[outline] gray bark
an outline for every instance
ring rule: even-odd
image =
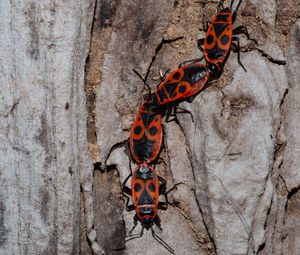
[[[0,196],[0,254],[78,254],[80,245],[80,186],[82,187],[87,219],[86,225],[87,233],[92,237],[92,197],[90,196],[92,189],[92,169],[86,138],[86,106],[84,88],[84,70],[90,43],[90,35],[94,1],[73,1],[46,1],[1,1],[1,38],[0,43],[1,53],[0,126],[0,181],[1,185]],[[92,238],[91,244],[97,249],[97,246]]]

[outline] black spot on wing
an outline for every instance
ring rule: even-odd
[[[229,44],[228,43],[230,38],[228,37],[230,36],[224,35],[223,35],[220,40],[222,44],[223,45]]]
[[[214,39],[215,38],[211,35],[208,35],[206,39],[206,43],[209,44],[213,43]]]
[[[186,85],[182,84],[179,86],[179,91],[181,94],[185,92],[187,89]]]
[[[154,126],[150,128],[149,131],[150,135],[154,136],[155,135],[156,135],[158,131],[157,127]]]
[[[172,77],[172,78],[176,80],[180,77],[180,73],[179,72],[175,72]]]
[[[142,129],[143,128],[139,125],[134,128],[134,133],[135,135],[139,135],[141,133]]]
[[[134,187],[134,191],[137,192],[139,192],[140,191],[142,187],[140,183],[135,183]]]
[[[149,191],[151,192],[155,192],[156,188],[156,186],[151,182],[148,187]]]

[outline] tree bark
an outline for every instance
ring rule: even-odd
[[[196,45],[196,40],[205,36],[202,25],[216,14],[217,3],[213,1],[171,0],[149,0],[23,1],[1,1],[0,82],[0,254],[169,254],[167,250],[153,238],[150,231],[144,231],[142,238],[125,241],[133,225],[134,212],[125,212],[125,199],[121,190],[121,184],[136,165],[131,159],[127,143],[133,121],[143,100],[143,81],[133,72],[135,68],[144,78],[151,63],[147,81],[153,92],[160,81],[160,72],[165,73],[168,69],[175,70],[182,61],[202,56]],[[185,102],[180,105],[191,111],[194,121],[189,114],[178,116],[178,122],[163,123],[164,133],[164,148],[155,167],[158,174],[167,180],[168,189],[177,186],[168,196],[170,204],[166,211],[158,211],[163,231],[153,227],[156,233],[179,254],[300,254],[300,235],[297,220],[299,216],[299,190],[300,184],[299,163],[299,93],[299,44],[299,13],[292,0],[281,2],[271,1],[244,0],[241,4],[234,27],[246,24],[251,38],[256,40],[257,44],[241,35],[241,60],[247,72],[238,65],[236,53],[232,51],[219,78],[213,82],[190,103]],[[142,229],[139,223],[133,233],[137,233]]]
[[[182,103],[182,107],[192,111],[194,123],[188,115],[178,115],[179,123],[164,123],[165,137],[160,163],[156,164],[157,173],[167,180],[169,189],[178,182],[177,190],[169,194],[170,205],[167,211],[159,211],[163,230],[159,235],[179,254],[294,254],[298,252],[296,242],[300,237],[292,228],[291,223],[285,224],[283,219],[295,219],[297,195],[299,187],[297,151],[298,136],[296,132],[298,120],[297,111],[299,104],[296,100],[299,80],[299,60],[295,55],[299,49],[297,28],[290,32],[300,14],[294,10],[292,0],[283,4],[273,1],[261,2],[252,0],[242,2],[234,26],[247,25],[250,36],[256,40],[257,45],[240,35],[242,48],[241,59],[247,73],[238,65],[236,53],[232,52],[219,79],[213,82],[211,87],[199,94],[192,103]],[[135,165],[128,158],[128,147],[121,145],[128,137],[134,118],[143,99],[143,83],[131,69],[137,70],[144,78],[150,62],[154,60],[147,81],[153,92],[159,82],[159,71],[163,73],[168,69],[175,70],[180,62],[199,57],[203,54],[196,48],[196,40],[205,36],[202,23],[211,19],[216,13],[217,3],[206,1],[118,1],[99,1],[93,31],[91,53],[89,61],[87,89],[93,90],[94,101],[89,112],[89,143],[95,168],[103,171],[95,176],[97,183],[112,174],[108,170],[117,169],[121,184]],[[146,251],[152,254],[167,254],[166,250],[147,231],[142,238],[126,242],[125,246],[117,241],[117,233],[111,234],[112,250],[105,249],[110,255],[114,249],[126,254],[140,254]],[[95,208],[96,228],[100,228],[104,222],[114,222],[114,229],[118,229],[121,220],[119,214],[112,213],[106,216],[100,213],[107,198],[101,201],[102,207]],[[123,212],[126,235],[132,227],[134,213]],[[121,199],[113,192],[109,201],[110,206],[116,204],[115,200]],[[171,43],[162,43],[162,39],[171,40],[181,36],[185,38]],[[116,192],[112,179],[105,185]],[[135,230],[136,234],[141,230],[140,225]],[[290,252],[287,247],[292,243],[293,247]],[[94,193],[101,188],[96,185]],[[92,66],[101,66],[96,71]],[[291,86],[294,92],[290,96]],[[285,209],[288,202],[288,214]]]
[[[80,192],[82,188],[85,205],[91,208],[84,208],[87,215],[86,230],[92,237],[92,201],[90,196],[92,189],[92,166],[87,145],[86,128],[86,105],[84,89],[84,71],[90,43],[90,37],[94,6],[94,1],[6,1],[1,1],[1,60],[0,133],[0,181],[1,185],[0,198],[0,254],[79,254],[80,242]],[[97,248],[92,238],[90,244]]]

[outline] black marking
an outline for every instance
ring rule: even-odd
[[[138,126],[134,128],[134,133],[135,135],[139,135],[141,133],[142,129],[142,128],[139,124]]]
[[[133,150],[134,154],[138,160],[142,162],[144,161],[148,161],[148,159],[152,157],[154,150],[154,146],[156,142],[155,140],[149,140],[144,134],[143,137],[141,139],[137,140],[133,140]]]
[[[172,77],[172,78],[176,80],[180,77],[180,73],[179,72],[175,72]]]
[[[206,43],[209,44],[213,43],[214,39],[215,38],[211,35],[208,35],[206,39]]]
[[[163,87],[159,90],[157,90],[157,94],[161,102],[164,102],[167,98],[167,97],[163,89]]]
[[[156,133],[157,135],[158,130],[157,127],[154,126],[149,129],[149,132],[153,137]]]
[[[230,39],[228,35],[223,35],[220,40],[223,45],[224,45],[228,44],[229,40]]]
[[[149,125],[153,122],[156,117],[157,119],[157,115],[159,114],[149,113],[140,113],[140,114],[142,118],[142,120],[144,124],[145,129],[148,129],[146,128],[150,126]]]
[[[205,51],[207,55],[208,59],[213,60],[217,60],[223,57],[224,55],[227,51],[225,50],[220,49],[216,44],[212,49],[206,50]]]
[[[216,22],[228,22],[228,20],[230,16],[229,14],[218,14],[216,17],[215,23]]]
[[[213,23],[212,26],[213,26],[216,37],[219,38],[219,37],[227,28],[228,26],[229,28],[229,24],[219,23]]]
[[[156,140],[149,140],[147,137],[146,131],[142,138],[138,140],[133,139],[133,151],[136,158],[140,161],[146,161],[153,156],[154,148],[155,143],[156,145]],[[146,130],[153,121],[157,119],[158,112],[157,114],[149,113],[140,113],[144,126]],[[155,131],[155,134],[159,131],[155,126],[154,129],[150,127],[149,131],[152,136]],[[136,134],[136,130],[134,130],[135,135]],[[138,125],[135,129],[139,127]]]
[[[186,85],[180,85],[179,87],[179,91],[181,94],[185,92],[187,88]]]
[[[185,72],[185,77],[184,75],[183,80],[187,81],[192,84],[198,82],[207,75],[207,71],[204,67],[197,65],[193,66],[191,66],[186,69]]]
[[[139,192],[141,189],[142,188],[140,183],[136,183],[134,186],[134,190],[135,192]]]
[[[176,89],[178,85],[177,81],[176,83],[166,83],[165,85],[165,89],[167,93],[170,98],[174,98],[174,94]]]
[[[149,191],[151,192],[155,192],[156,188],[156,186],[151,182],[148,187]]]
[[[148,192],[144,189],[138,202],[138,205],[144,205],[155,204],[154,200],[152,198]],[[147,207],[149,208],[145,208],[145,210],[149,211],[148,210],[151,208]],[[149,213],[151,211],[150,209]],[[141,208],[140,209],[141,211]]]
[[[144,102],[143,109],[141,110],[148,111],[155,111],[158,105],[157,98],[154,93],[149,101],[150,100],[154,102],[149,102],[148,100],[145,104]],[[140,117],[138,120],[140,121]]]

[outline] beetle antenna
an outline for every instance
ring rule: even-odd
[[[151,94],[151,90],[149,85],[147,84],[146,79],[148,78],[144,79],[134,68],[133,71],[143,82],[145,86],[146,84],[147,89],[149,93],[150,94]],[[148,76],[148,73],[147,74]]]
[[[157,235],[155,233],[152,227],[151,226],[151,230],[153,238],[157,241],[168,250],[171,254],[175,254],[175,251],[161,238]]]

